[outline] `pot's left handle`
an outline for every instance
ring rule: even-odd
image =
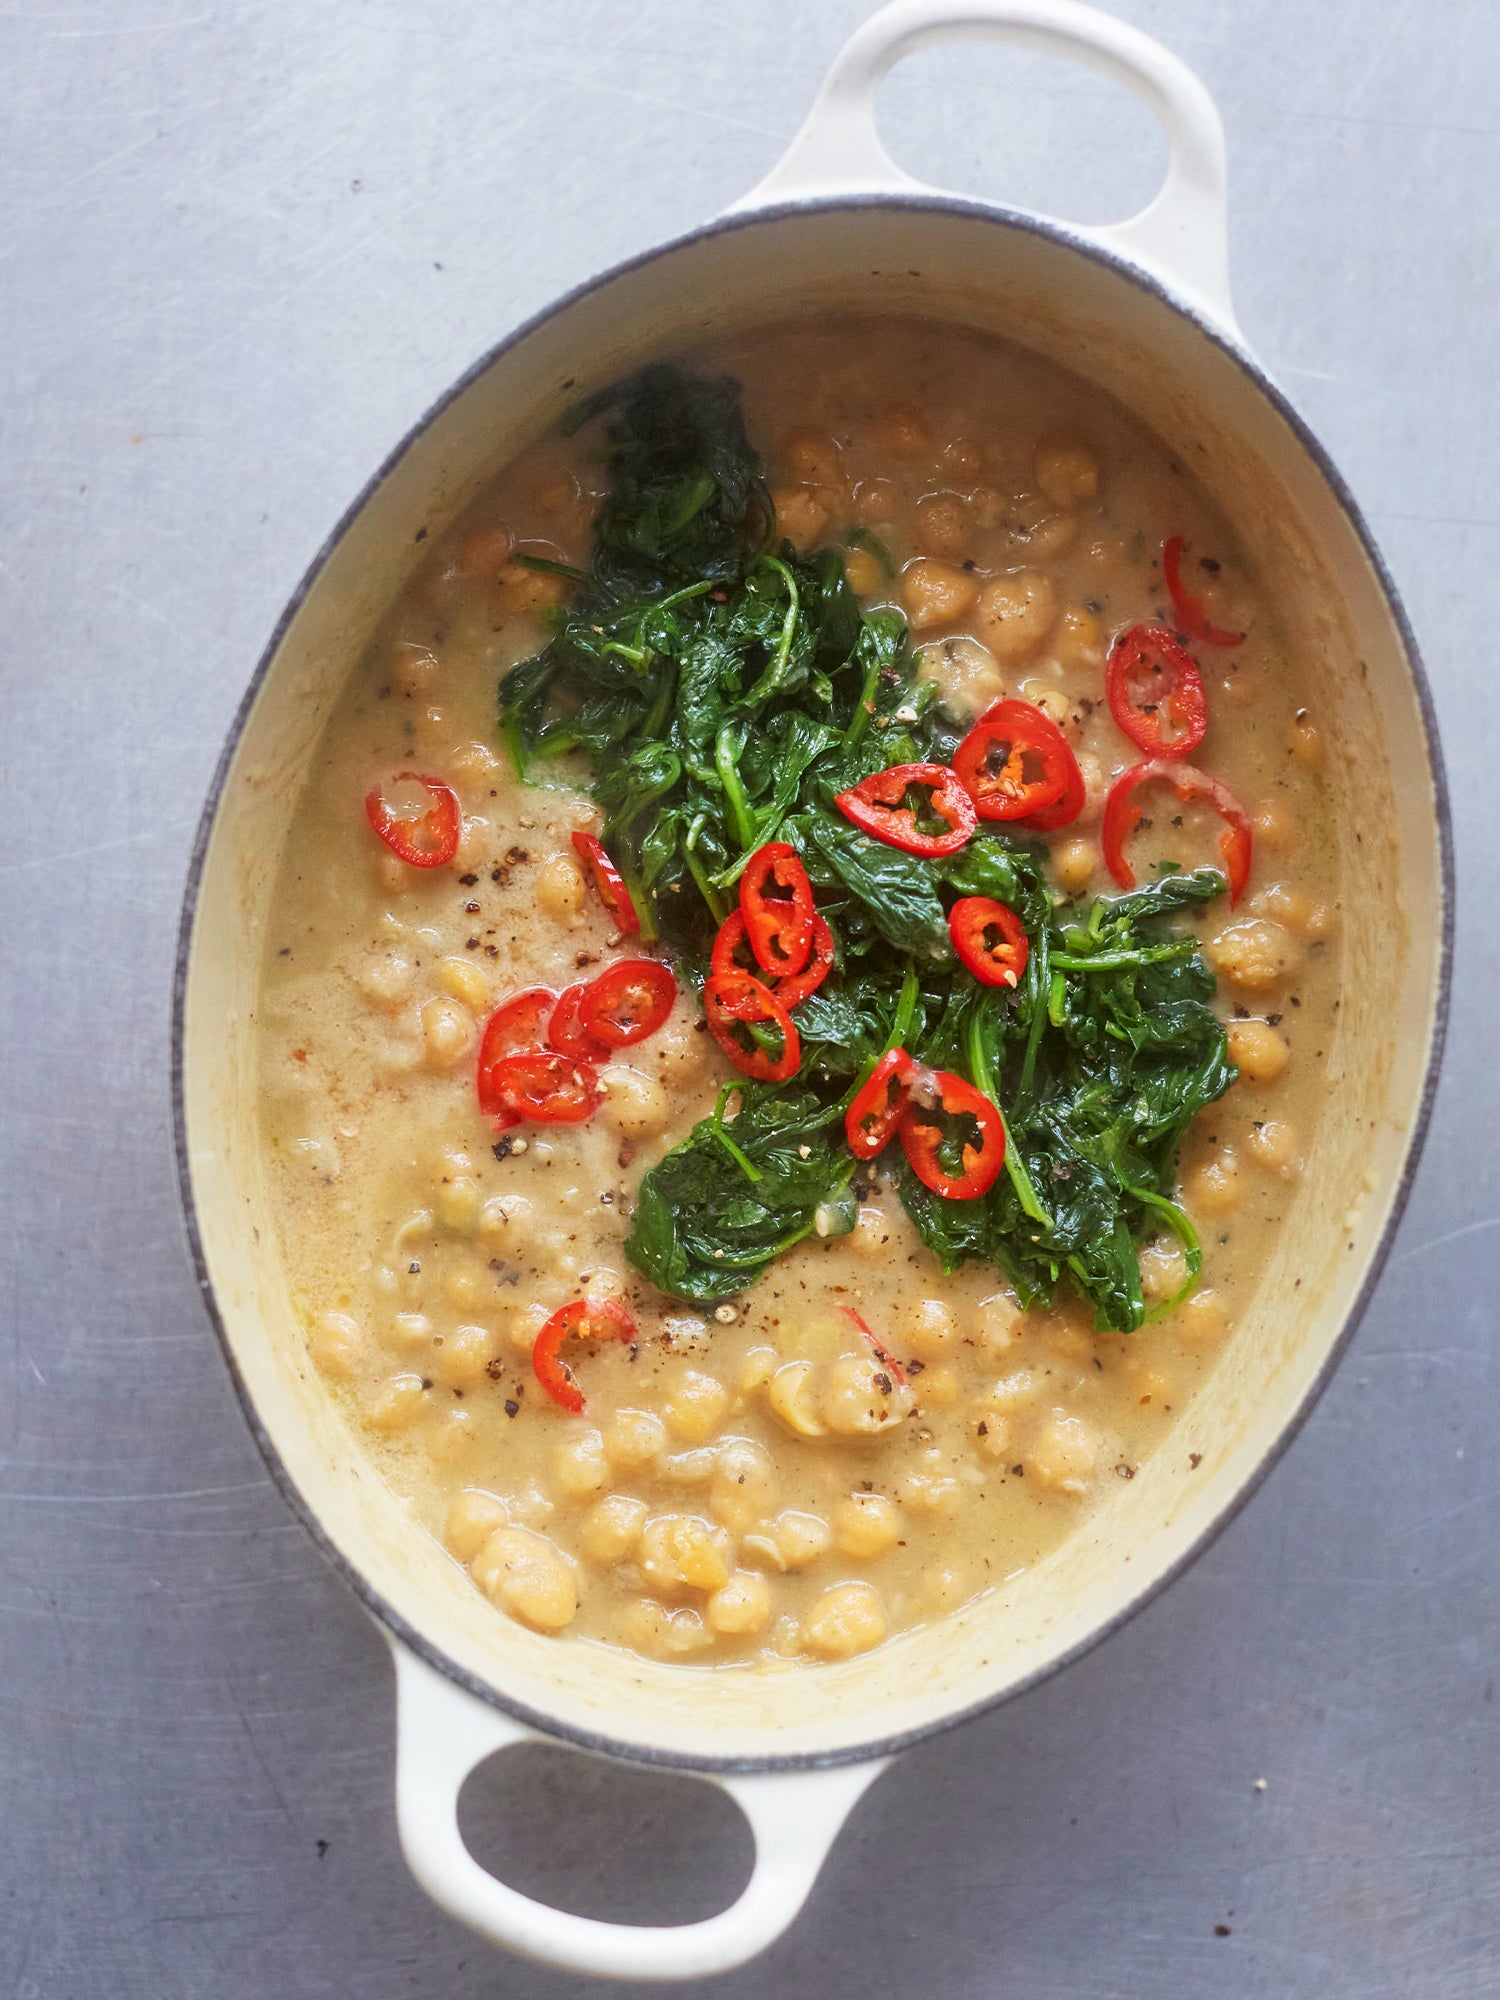
[[[559,1911],[500,1882],[477,1863],[463,1842],[456,1817],[460,1790],[469,1773],[494,1752],[523,1741],[551,1741],[463,1691],[398,1642],[391,1641],[398,1682],[396,1800],[399,1835],[407,1861],[420,1884],[448,1913],[492,1941],[543,1963],[597,1976],[631,1979],[684,1979],[726,1971],[752,1958],[775,1940],[797,1916],[850,1810],[888,1760],[835,1769],[710,1778],[734,1798],[753,1830],[756,1857],[750,1881],[736,1903],[709,1919],[674,1927],[618,1925]]]
[[[1169,144],[1166,181],[1146,209],[1116,225],[1074,228],[1074,233],[1122,255],[1185,294],[1238,339],[1228,281],[1226,152],[1222,125],[1214,100],[1198,76],[1171,51],[1135,27],[1079,0],[891,0],[857,29],[836,56],[801,130],[765,179],[729,211],[736,214],[799,199],[866,193],[945,193],[908,175],[887,154],[876,127],[875,104],[880,84],[895,62],[923,47],[964,39],[993,40],[1082,65],[1130,88],[1158,118]]]

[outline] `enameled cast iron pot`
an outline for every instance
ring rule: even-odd
[[[805,127],[767,181],[726,216],[581,288],[490,352],[416,427],[341,521],[286,610],[239,714],[208,799],[187,892],[178,972],[176,1110],[184,1198],[200,1281],[259,1445],[289,1503],[386,1633],[398,1668],[398,1821],[409,1864],[439,1903],[486,1935],[547,1962],[619,1977],[689,1976],[724,1969],[758,1952],[791,1922],[851,1806],[896,1750],[1027,1688],[1109,1632],[1179,1572],[1254,1488],[1310,1409],[1369,1294],[1403,1205],[1435,1080],[1447,994],[1451,880],[1446,801],[1427,687],[1402,611],[1357,509],[1326,455],[1244,346],[1226,290],[1224,139],[1212,100],[1184,65],[1137,31],[1069,0],[895,0],[857,32],[837,59]],[[535,1635],[498,1616],[371,1471],[311,1369],[279,1259],[256,1129],[254,1017],[269,898],[293,809],[323,723],[383,612],[422,551],[496,470],[582,393],[654,357],[763,322],[821,309],[902,312],[1011,337],[1095,382],[1151,426],[1217,500],[1291,634],[1326,736],[1341,839],[1345,999],[1327,1063],[1326,1102],[1290,1220],[1244,1327],[1163,1448],[1039,1566],[942,1622],[847,1663],[770,1677],[735,1668],[703,1673]],[[533,1735],[712,1778],[732,1793],[754,1828],[758,1860],[740,1901],[712,1919],[675,1928],[628,1928],[564,1914],[524,1897],[479,1869],[457,1833],[457,1791],[470,1769],[496,1749]],[[1121,226],[1086,231],[954,198],[914,182],[887,159],[872,120],[875,89],[893,61],[920,45],[978,35],[1079,61],[1133,88],[1162,120],[1171,146],[1166,185],[1147,210]]]

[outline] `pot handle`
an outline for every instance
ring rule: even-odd
[[[737,1902],[711,1918],[679,1926],[625,1926],[570,1914],[534,1900],[494,1878],[476,1862],[464,1844],[456,1818],[460,1789],[474,1767],[498,1750],[526,1741],[556,1742],[465,1692],[392,1639],[397,1681],[396,1811],[404,1857],[421,1886],[448,1913],[493,1942],[546,1964],[596,1976],[629,1979],[685,1979],[726,1971],[752,1958],[775,1940],[797,1916],[848,1813],[889,1759],[838,1768],[748,1775],[701,1774],[728,1792],[751,1825],[756,1851],[752,1876]]]
[[[1144,210],[1117,225],[1073,229],[1073,233],[1123,256],[1164,281],[1237,337],[1228,281],[1225,141],[1216,104],[1200,78],[1172,52],[1138,29],[1078,0],[892,0],[854,32],[836,57],[801,129],[769,175],[727,213],[744,213],[783,202],[853,193],[944,193],[907,174],[890,158],[879,138],[874,112],[878,87],[897,60],[925,46],[980,37],[1078,63],[1129,87],[1159,119],[1169,142],[1166,182]]]

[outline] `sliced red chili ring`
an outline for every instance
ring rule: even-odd
[[[858,1159],[869,1160],[877,1156],[895,1134],[905,1105],[904,1081],[915,1066],[906,1049],[898,1047],[883,1054],[849,1106],[845,1116],[846,1139],[850,1149]]]
[[[1232,647],[1242,642],[1246,636],[1244,631],[1234,632],[1212,624],[1208,619],[1202,596],[1188,591],[1181,578],[1180,567],[1185,545],[1184,537],[1173,536],[1163,544],[1163,568],[1177,629],[1192,640],[1218,647]]]
[[[540,1385],[553,1400],[574,1415],[584,1411],[585,1399],[571,1372],[561,1360],[560,1350],[568,1338],[611,1339],[633,1344],[637,1335],[636,1323],[627,1308],[615,1299],[587,1298],[574,1301],[553,1313],[538,1332],[532,1350],[533,1371]]]
[[[626,883],[602,844],[594,834],[576,830],[572,835],[572,842],[578,854],[588,868],[600,897],[622,933],[634,935],[640,931],[640,918]]]
[[[1134,888],[1137,879],[1124,853],[1125,842],[1136,830],[1143,816],[1135,794],[1149,783],[1159,781],[1169,785],[1180,802],[1208,804],[1227,823],[1219,841],[1232,907],[1238,902],[1251,871],[1253,839],[1249,818],[1229,788],[1212,775],[1179,760],[1152,759],[1131,768],[1114,781],[1106,801],[1102,827],[1102,854],[1113,878],[1124,889]]]
[[[949,929],[954,948],[963,963],[983,984],[1015,988],[1024,973],[1029,955],[1029,941],[1023,923],[1012,909],[995,899],[983,896],[961,897],[949,911]]]
[[[1002,697],[984,711],[953,755],[953,770],[971,798],[979,819],[1021,823],[1044,831],[1069,822],[1083,806],[1083,787],[1076,760],[1062,732],[1044,711],[1028,702]],[[1076,793],[1078,807],[1043,827],[1042,816],[1062,807]]]
[[[801,1059],[800,1038],[787,1008],[768,988],[751,975],[737,970],[711,976],[704,986],[703,999],[708,1027],[726,1056],[742,1073],[762,1081],[783,1081],[795,1074]],[[738,1040],[735,1030],[769,1023],[781,1034],[781,1054],[775,1056],[752,1037],[748,1045]]]
[[[492,1013],[481,1036],[477,1073],[478,1093],[482,1112],[508,1124],[519,1122],[519,1114],[498,1100],[492,1078],[496,1064],[513,1055],[543,1051],[548,1047],[550,1024],[557,999],[553,989],[541,986],[523,990],[507,998]]]
[[[1054,804],[1013,823],[1021,830],[1043,833],[1058,831],[1073,823],[1079,817],[1087,801],[1086,785],[1076,759],[1068,748],[1069,768],[1064,793]]]
[[[565,989],[558,998],[550,1019],[546,1044],[559,1053],[590,1062],[607,1062],[612,1052],[610,1047],[584,1028],[580,1018],[580,1007],[588,985],[581,982]]]
[[[1199,668],[1173,634],[1162,627],[1139,625],[1129,628],[1112,646],[1106,669],[1106,693],[1114,720],[1127,737],[1150,756],[1168,758],[1187,756],[1202,740],[1208,727],[1207,701]]]
[[[766,843],[751,856],[740,876],[739,904],[752,954],[763,971],[777,977],[796,975],[806,963],[812,947],[813,894],[806,870],[796,849],[786,842]]]
[[[890,1373],[895,1384],[902,1387],[906,1386],[906,1376],[898,1361],[857,1310],[846,1304],[841,1304],[841,1310],[848,1316],[871,1346],[879,1360]]]
[[[405,770],[394,778],[393,785],[414,784],[424,787],[430,802],[425,812],[398,813],[388,802],[381,786],[372,787],[365,799],[365,813],[373,830],[399,858],[413,867],[434,868],[453,860],[462,834],[462,810],[457,794],[440,779]]]
[[[948,766],[935,764],[910,764],[891,766],[836,797],[835,804],[851,822],[880,841],[914,855],[938,857],[955,852],[969,840],[976,828],[975,806],[967,790]],[[916,809],[903,803],[911,789],[928,791],[928,812],[944,822],[947,830],[937,835],[919,828]]]
[[[593,1064],[552,1051],[534,1051],[501,1057],[480,1074],[481,1107],[498,1115],[544,1123],[580,1123],[591,1115],[599,1100],[600,1084]]]
[[[670,1014],[678,990],[671,969],[658,961],[639,958],[618,961],[587,985],[578,1006],[578,1021],[584,1031],[613,1050],[629,1046],[650,1036],[662,1026]]]
[[[1003,1166],[1005,1155],[1005,1128],[994,1103],[963,1077],[941,1070],[918,1071],[922,1081],[909,1089],[898,1127],[903,1150],[915,1174],[929,1188],[947,1199],[974,1200],[989,1192]],[[972,1120],[978,1131],[978,1143],[950,1138],[938,1117],[939,1111],[953,1118]],[[961,1169],[955,1172],[942,1157],[956,1143],[961,1144]],[[929,1105],[921,1100],[929,1094],[935,1101]]]
[[[785,1007],[791,1008],[807,998],[821,986],[835,962],[835,941],[832,931],[820,913],[814,910],[812,921],[812,949],[807,964],[795,975],[779,980],[772,989]],[[711,972],[716,975],[731,972],[747,973],[754,978],[757,970],[749,959],[747,929],[742,912],[737,908],[729,913],[716,936],[711,955]],[[746,954],[745,961],[738,955],[743,947]]]

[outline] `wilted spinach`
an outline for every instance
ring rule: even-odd
[[[1223,890],[1216,872],[1170,875],[1148,888],[1081,909],[1052,895],[1042,843],[985,831],[946,860],[917,858],[866,837],[833,808],[835,794],[892,763],[948,760],[957,732],[915,670],[904,622],[896,613],[861,614],[836,547],[805,555],[779,541],[759,462],[744,433],[737,386],[658,365],[605,391],[575,412],[574,426],[605,416],[610,488],[595,523],[592,555],[544,650],[508,673],[499,690],[502,729],[520,771],[574,751],[588,756],[606,844],[632,890],[647,938],[667,938],[698,977],[715,928],[733,904],[744,859],[771,838],[797,845],[838,944],[835,972],[796,1012],[805,1060],[795,1084],[741,1084],[643,1179],[627,1255],[662,1291],[706,1306],[739,1293],[796,1241],[852,1226],[854,1161],[843,1140],[843,1110],[881,1051],[899,1042],[920,1061],[965,1073],[1002,1106],[1009,1134],[1007,1172],[980,1201],[936,1197],[902,1165],[897,1186],[915,1225],[946,1271],[977,1257],[1000,1265],[1027,1303],[1068,1282],[1093,1306],[1097,1326],[1129,1330],[1145,1321],[1137,1252],[1146,1235],[1165,1226],[1183,1240],[1192,1284],[1202,1259],[1189,1220],[1170,1198],[1178,1150],[1191,1118],[1233,1080],[1224,1033],[1209,1004],[1215,984],[1192,937],[1175,935],[1171,920]],[[945,912],[957,895],[994,895],[1022,915],[1033,945],[1026,975],[1016,991],[981,986],[953,956]]]

